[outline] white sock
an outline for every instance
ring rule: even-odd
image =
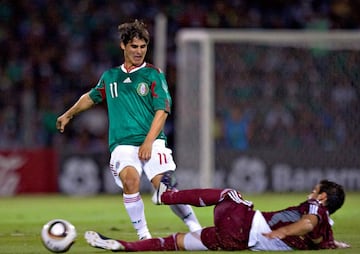
[[[150,238],[151,238],[145,217],[144,209],[144,205],[143,201],[139,192],[138,193],[130,194],[123,194],[123,200],[125,208],[130,218],[132,224],[134,228],[137,232],[139,239]]]
[[[192,232],[196,231],[202,228],[191,206],[187,205],[180,204],[178,205],[170,205],[170,207],[175,214],[184,221],[184,222],[188,227],[191,233]]]

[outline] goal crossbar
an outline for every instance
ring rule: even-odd
[[[302,31],[286,30],[252,30],[250,31],[226,29],[184,29],[179,31],[177,38],[177,43],[180,45],[185,42],[195,41],[202,42],[208,41],[213,42],[213,41],[220,42],[253,42],[270,45],[272,44],[277,45],[291,45],[296,46],[307,45],[314,43],[321,43],[321,47],[328,48],[343,48],[360,49],[359,40],[360,42],[360,32],[349,31],[345,30],[317,31],[301,30]]]

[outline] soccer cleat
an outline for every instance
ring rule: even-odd
[[[117,240],[106,237],[96,232],[92,231],[86,231],[84,236],[88,244],[92,246],[93,247],[108,250],[110,250],[114,252],[119,251],[124,251],[125,249],[125,247],[118,241]]]
[[[161,195],[166,191],[167,191],[168,188],[164,183],[160,182],[159,187],[154,193],[151,200],[152,200],[152,202],[156,205],[160,205],[162,204],[161,199]]]
[[[161,182],[167,186],[167,189],[172,190],[176,188],[177,184],[178,184],[175,176],[175,172],[173,171],[168,171],[164,173],[162,177]]]
[[[174,171],[168,171],[163,174],[163,175],[160,182],[159,187],[155,192],[152,197],[152,202],[157,205],[161,205],[162,204],[161,200],[161,196],[165,191],[170,190],[176,190],[177,182],[176,180]]]

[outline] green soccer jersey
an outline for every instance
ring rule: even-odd
[[[133,145],[138,146],[142,144],[151,126],[156,110],[164,110],[170,114],[172,101],[168,90],[168,86],[164,75],[160,70],[149,64],[144,63],[142,66],[127,72],[123,65],[106,71],[102,75],[98,83],[90,92],[90,97],[96,104],[106,100],[107,104],[109,123],[109,148],[111,153],[117,145]],[[167,139],[162,130],[157,139]]]

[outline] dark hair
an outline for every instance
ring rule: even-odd
[[[324,179],[320,181],[320,188],[319,193],[323,193],[324,191],[327,195],[327,199],[326,206],[328,208],[329,214],[333,214],[336,211],[343,205],[345,198],[345,194],[344,190],[342,186],[334,182],[329,181]]]
[[[119,35],[120,39],[120,42],[123,42],[125,46],[135,38],[142,39],[148,44],[150,40],[150,36],[148,31],[144,22],[135,19],[134,22],[126,23],[124,23],[118,26]]]

